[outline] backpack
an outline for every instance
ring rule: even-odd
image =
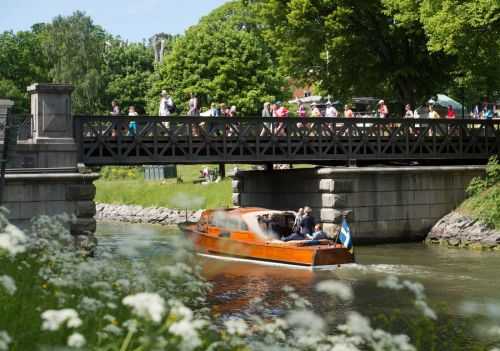
[[[170,98],[169,100],[165,101],[167,110],[171,113],[175,113],[177,110],[175,102],[171,99]],[[169,101],[170,100],[171,103],[170,105],[169,102]]]

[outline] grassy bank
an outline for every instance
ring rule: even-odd
[[[135,205],[147,207],[187,208],[193,209],[227,207],[231,206],[231,179],[227,178],[217,183],[203,184],[199,183],[200,170],[204,168],[203,164],[193,166],[177,166],[177,179],[170,179],[163,181],[145,181],[141,168],[133,168],[105,167],[101,172],[102,178],[96,182],[97,193],[96,201],[101,203]],[[226,172],[232,171],[235,165],[226,165]],[[239,166],[240,169],[249,169],[251,166]],[[213,170],[217,168],[212,165],[206,165]]]
[[[483,178],[477,178],[472,181],[467,191],[470,196],[459,208],[458,211],[463,214],[486,223],[495,229],[500,230],[500,166],[496,157],[490,160],[486,170],[486,176]]]
[[[100,181],[96,182],[97,193],[96,196],[96,201],[102,203],[115,204],[138,205],[146,207],[187,208],[193,209],[206,208],[214,208],[227,207],[231,206],[231,180],[227,179],[218,183],[213,183],[205,185],[188,183],[184,183],[178,184],[174,181],[159,182],[147,182],[143,180],[130,180]]]

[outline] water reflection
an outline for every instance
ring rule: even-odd
[[[410,314],[415,310],[411,302],[412,294],[402,291],[397,292],[377,287],[377,283],[389,274],[398,276],[402,279],[421,282],[426,288],[426,292],[431,303],[445,303],[451,307],[451,313],[459,315],[461,311],[457,307],[462,301],[475,301],[480,302],[500,300],[500,282],[497,278],[497,268],[500,264],[500,253],[449,249],[418,244],[369,246],[356,248],[357,264],[342,266],[341,268],[322,271],[316,271],[278,267],[200,257],[204,277],[213,284],[213,289],[209,297],[209,301],[215,313],[222,315],[244,314],[251,311],[252,301],[259,299],[268,306],[268,313],[278,315],[282,313],[282,306],[287,296],[282,288],[286,286],[293,287],[299,295],[312,302],[314,310],[325,315],[342,315],[344,310],[353,309],[373,316],[396,308]],[[123,252],[129,250],[130,257],[152,257],[172,254],[172,248],[168,245],[172,237],[181,235],[176,229],[153,226],[122,224],[101,224],[97,227],[100,244]],[[318,282],[328,279],[340,280],[353,287],[356,299],[348,303],[337,303],[314,289]]]

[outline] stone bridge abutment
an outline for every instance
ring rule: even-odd
[[[379,166],[358,168],[354,167],[317,168],[261,171],[248,171],[238,172],[233,181],[233,204],[239,206],[254,206],[275,209],[297,210],[298,207],[311,206],[315,217],[322,223],[326,231],[332,233],[338,230],[343,215],[347,215],[353,231],[354,240],[358,243],[367,244],[414,241],[423,240],[433,225],[442,217],[457,207],[466,197],[465,190],[473,177],[484,174],[484,166],[404,167]]]
[[[79,172],[77,165],[77,146],[73,137],[73,122],[71,110],[71,96],[73,86],[65,84],[34,84],[27,88],[31,98],[31,122],[29,128],[29,138],[10,145],[7,160],[7,169],[3,186],[1,204],[9,210],[8,219],[21,227],[28,226],[32,218],[42,215],[51,215],[67,214],[73,217],[70,229],[73,235],[86,235],[93,234],[96,228],[94,199],[95,193],[94,181],[98,178],[98,174]],[[0,123],[5,125],[8,110],[13,104],[8,100],[0,100]],[[3,132],[0,136],[3,150]]]

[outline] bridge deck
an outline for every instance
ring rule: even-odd
[[[328,164],[345,163],[353,160],[369,163],[376,163],[388,161],[407,161],[430,162],[438,164],[474,163],[485,163],[489,157],[500,154],[500,120],[456,120],[354,118],[311,118],[307,119],[289,118],[284,119],[247,117],[232,118],[212,117],[177,117],[75,116],[75,135],[79,148],[79,161],[89,165],[112,165],[226,163],[323,163]],[[130,121],[136,121],[136,135],[129,127]]]

